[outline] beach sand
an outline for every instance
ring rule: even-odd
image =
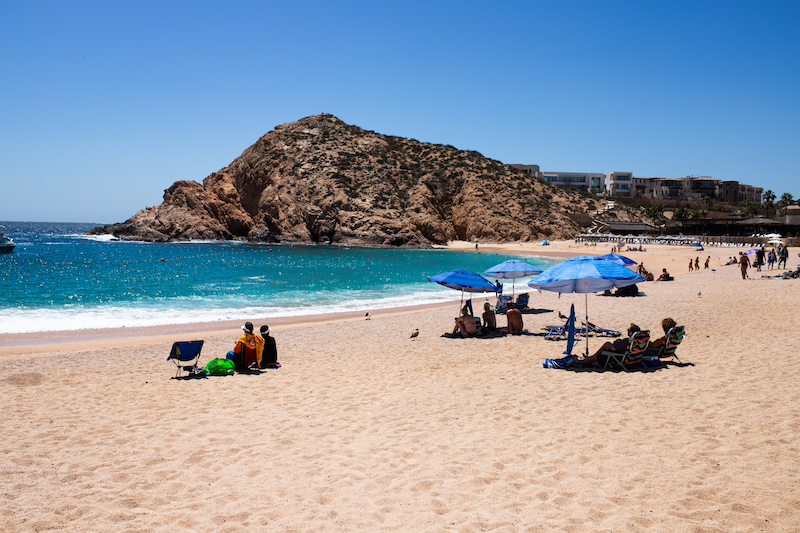
[[[565,344],[533,336],[447,340],[459,303],[378,312],[308,318],[270,319],[283,367],[259,374],[171,381],[175,366],[165,360],[173,340],[205,339],[201,363],[229,351],[239,333],[238,324],[217,323],[124,332],[95,331],[0,337],[0,395],[4,403],[0,439],[0,531],[287,531],[710,532],[799,531],[800,515],[800,369],[789,359],[797,353],[799,280],[742,280],[737,266],[720,267],[736,249],[708,248],[713,268],[688,274],[685,263],[695,250],[650,245],[647,252],[625,253],[657,273],[665,266],[677,280],[641,284],[646,296],[631,299],[588,295],[589,319],[601,327],[624,330],[632,320],[658,337],[662,317],[673,316],[689,333],[677,351],[684,364],[650,372],[576,372],[541,368],[543,359],[559,357]],[[531,293],[531,306],[541,312],[523,315],[529,331],[560,322],[555,312],[568,313],[571,302],[583,317],[585,295],[543,293]],[[552,254],[607,253],[611,248],[556,243],[545,252]],[[542,253],[537,245],[479,246],[482,252]],[[588,346],[594,352],[605,339],[592,337]],[[790,267],[796,267],[797,249],[791,249]],[[414,328],[421,330],[418,340],[408,339]]]

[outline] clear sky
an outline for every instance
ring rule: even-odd
[[[225,166],[276,125],[327,112],[364,129],[472,150],[505,163],[539,164],[543,170],[599,172],[628,171],[640,176],[680,177],[694,174],[734,180],[800,196],[800,1],[551,1],[254,1],[73,1],[1,0],[0,5],[0,220],[117,223],[162,200],[163,191],[177,180],[200,180]]]

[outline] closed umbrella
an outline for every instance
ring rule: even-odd
[[[588,325],[588,292],[592,293],[629,286],[645,280],[645,278],[626,268],[610,261],[592,256],[579,256],[571,258],[549,268],[528,282],[529,286],[535,289],[561,293],[585,293],[586,322]],[[587,337],[586,353],[588,356],[588,335]]]
[[[512,299],[514,294],[514,289],[515,279],[519,277],[526,277],[541,273],[543,270],[522,260],[507,260],[483,272],[488,276],[503,279],[512,279]]]

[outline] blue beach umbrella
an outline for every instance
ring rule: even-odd
[[[499,288],[475,272],[458,269],[451,271],[427,277],[428,280],[452,289],[459,290],[462,292],[462,305],[463,303],[463,292],[475,293],[488,292],[499,292]]]
[[[507,260],[483,272],[488,276],[503,279],[512,279],[512,298],[514,293],[514,287],[515,279],[519,277],[526,277],[541,273],[543,270],[522,260]]]
[[[623,266],[632,265],[636,265],[637,263],[631,259],[622,255],[611,253],[603,255],[597,257],[600,259],[608,260],[615,263]]]
[[[592,293],[629,286],[645,280],[644,277],[622,266],[607,260],[592,256],[580,256],[570,258],[561,263],[549,268],[528,282],[529,286],[535,289],[561,293],[585,293],[586,322],[588,325],[588,292]],[[588,356],[588,335],[586,352]]]

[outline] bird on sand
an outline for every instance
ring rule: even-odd
[[[417,338],[419,334],[419,330],[417,329],[415,329],[412,333],[410,338],[413,339]]]
[[[562,319],[566,320],[568,317],[564,315],[559,311],[558,314],[559,318]]]
[[[371,316],[369,312],[366,312],[365,314],[365,318],[366,320],[370,320],[371,318]]]

